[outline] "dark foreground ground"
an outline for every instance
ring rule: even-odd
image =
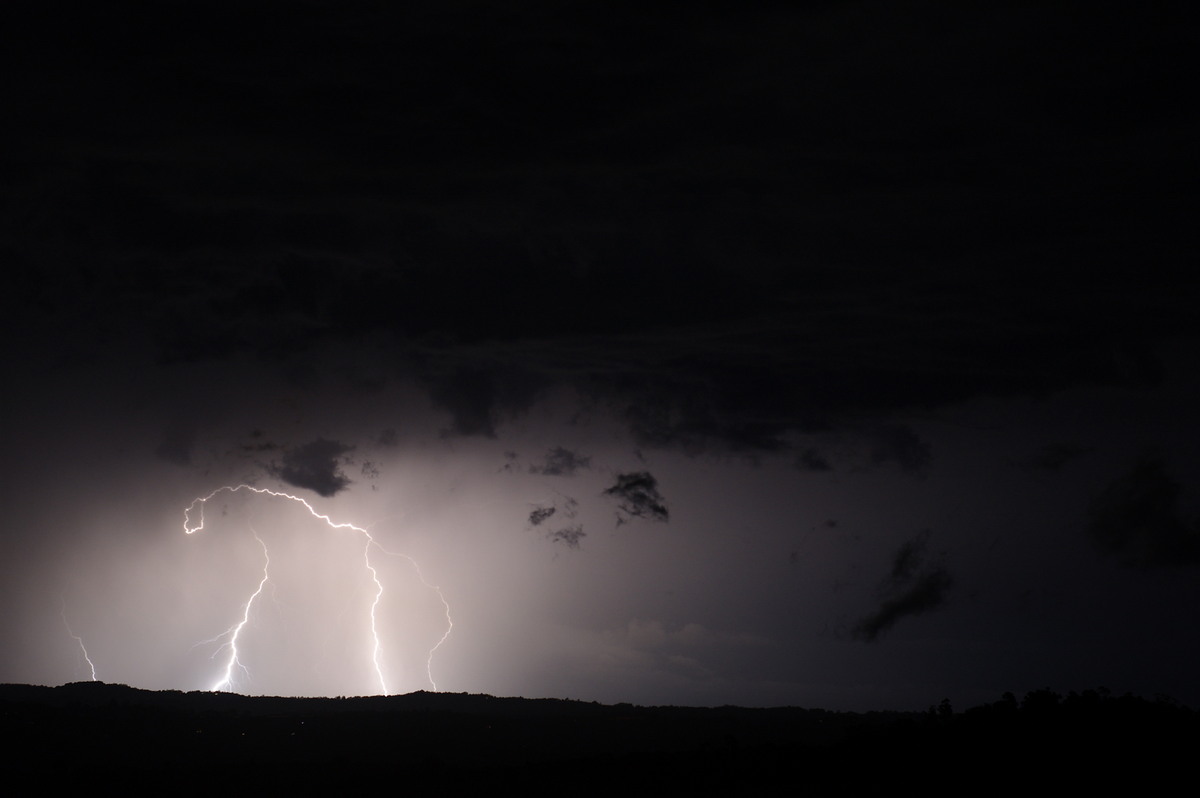
[[[402,696],[335,699],[253,698],[230,694],[151,692],[114,684],[76,683],[56,688],[0,684],[1,761],[11,782],[41,792],[61,786],[116,788],[126,793],[218,794],[367,792],[412,795],[417,791],[478,788],[578,794],[764,790],[810,796],[904,794],[1011,795],[1014,790],[1070,789],[1131,790],[1156,794],[1194,782],[1200,754],[1200,719],[1195,711],[1166,700],[1153,701],[1095,691],[1063,696],[1045,690],[956,713],[947,703],[924,713],[848,713],[796,708],[777,709],[646,707],[454,694],[416,693]]]

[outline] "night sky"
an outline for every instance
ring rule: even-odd
[[[960,707],[1040,688],[1164,694],[1200,706],[1200,293],[1186,278],[1197,264],[1200,25],[1168,4],[841,2],[693,5],[511,2],[310,3],[5,4],[0,21],[0,264],[0,425],[0,681],[54,684],[91,678],[82,643],[102,680],[153,689],[211,689],[228,661],[229,630],[246,614],[230,689],[257,695],[359,695],[420,689],[654,704],[819,706],[831,709],[921,709],[946,697]],[[185,535],[188,506],[212,493],[202,530]],[[371,608],[381,646],[373,666]]]

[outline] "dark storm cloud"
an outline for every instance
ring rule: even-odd
[[[573,549],[580,549],[582,538],[586,536],[581,524],[575,524],[546,534],[548,539],[556,543],[562,543]]]
[[[1148,455],[1126,473],[1109,484],[1089,508],[1088,534],[1097,548],[1106,555],[1112,556],[1125,566],[1139,568],[1191,565],[1200,564],[1200,523],[1182,518],[1178,505],[1182,486],[1169,475],[1161,459]]]
[[[878,610],[860,621],[856,626],[854,632],[854,637],[871,643],[903,618],[922,614],[936,609],[944,604],[947,595],[954,583],[950,575],[943,567],[938,567],[920,575],[909,588],[895,597],[884,601]]]
[[[561,512],[562,520],[574,520],[578,515],[578,502],[574,498],[560,494],[560,500],[553,505],[539,505],[532,510],[529,515],[529,522],[532,527],[538,527],[543,525]],[[582,539],[586,536],[582,523],[569,523],[559,528],[546,531],[546,538],[553,543],[561,543],[572,549],[580,549]]]
[[[546,453],[543,464],[539,465],[531,465],[529,469],[530,473],[534,473],[552,476],[573,476],[577,470],[590,468],[590,457],[584,456],[562,447],[555,447]]]
[[[452,420],[451,432],[460,435],[478,435],[495,438],[495,385],[492,375],[481,371],[461,371],[431,384],[431,393],[433,400],[450,412]]]
[[[1197,228],[1175,197],[1200,177],[1186,131],[1198,118],[1189,81],[1194,50],[1186,26],[1098,13],[1082,28],[1073,12],[1047,7],[1035,16],[1007,5],[943,15],[929,8],[809,3],[678,16],[665,11],[612,12],[603,3],[505,9],[448,2],[426,10],[408,4],[264,5],[234,27],[191,7],[149,11],[131,28],[95,12],[27,24],[5,49],[15,59],[0,214],[0,248],[13,274],[2,323],[88,342],[131,332],[153,342],[163,362],[210,360],[251,353],[277,361],[368,333],[387,338],[397,371],[423,381],[455,434],[488,437],[552,385],[610,404],[642,445],[701,451],[785,452],[792,434],[978,397],[1046,392],[1082,384],[1152,385],[1159,375],[1154,346],[1168,336],[1196,332],[1195,295],[1172,277],[1200,245]],[[879,438],[873,461],[920,471],[929,451],[897,427]]]
[[[624,523],[635,517],[665,522],[669,517],[669,511],[657,487],[657,480],[648,472],[637,472],[617,475],[617,483],[603,492],[606,495],[615,497],[619,502],[617,515],[618,523]]]
[[[859,621],[853,631],[854,637],[871,643],[903,618],[923,614],[942,606],[954,582],[948,570],[942,564],[926,564],[929,534],[926,530],[901,544],[894,554],[889,574],[882,584],[885,598],[877,610]]]
[[[533,526],[538,526],[555,514],[557,507],[549,506],[551,507],[538,507],[531,511],[529,517],[529,523]]]
[[[254,458],[283,448],[280,444],[267,438],[264,430],[256,428],[249,433],[249,441],[238,445],[233,453],[242,458]]]
[[[268,470],[276,477],[294,486],[311,490],[324,497],[330,497],[347,487],[351,482],[341,470],[341,458],[355,447],[334,441],[318,439],[283,454],[282,465],[271,463]]]
[[[539,526],[557,513],[561,512],[562,516],[572,520],[578,517],[579,511],[578,501],[572,497],[558,493],[559,499],[552,504],[539,504],[530,512],[528,520],[531,526]]]
[[[452,425],[449,434],[495,438],[497,425],[502,420],[520,415],[527,411],[539,395],[540,382],[518,366],[510,368],[501,368],[489,363],[485,365],[461,367],[447,373],[433,373],[426,376],[433,400],[451,413]]]

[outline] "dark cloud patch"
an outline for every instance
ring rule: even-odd
[[[578,470],[590,468],[590,457],[584,456],[562,447],[555,447],[547,452],[542,465],[532,465],[528,468],[530,473],[534,473],[553,476],[573,476]]]
[[[540,382],[518,366],[503,369],[489,365],[460,367],[444,374],[427,375],[431,399],[451,414],[451,427],[447,432],[456,435],[495,438],[496,426],[504,417],[515,417],[528,410],[539,394]]]
[[[381,431],[377,437],[377,443],[382,446],[389,447],[394,447],[398,445],[399,439],[397,431],[393,428],[388,428]]]
[[[529,519],[529,523],[533,526],[538,526],[551,517],[556,513],[557,508],[552,506],[547,507],[537,507],[530,512]]]
[[[492,375],[482,371],[460,371],[432,382],[430,388],[432,399],[451,414],[451,432],[457,435],[495,437],[496,405],[496,387]]]
[[[574,498],[560,494],[561,500],[551,505],[538,505],[529,513],[529,524],[533,527],[548,526],[547,522],[552,518],[557,517],[566,524],[556,529],[547,529],[545,533],[546,538],[553,543],[561,543],[572,549],[579,549],[585,534],[582,523],[569,523],[578,517],[578,502]]]
[[[249,434],[249,440],[238,445],[231,453],[243,459],[259,459],[268,453],[276,451],[284,447],[269,438],[264,430],[260,428],[253,428]]]
[[[647,471],[618,475],[616,484],[604,491],[605,495],[614,497],[619,501],[617,515],[618,523],[624,523],[635,517],[647,518],[651,520],[666,522],[670,516],[662,495],[658,491],[656,479]]]
[[[954,582],[948,570],[941,564],[925,564],[930,533],[926,530],[901,544],[893,556],[891,568],[881,587],[884,599],[877,610],[859,621],[852,632],[856,638],[871,643],[905,617],[918,615],[934,610],[943,605]]]
[[[903,425],[886,425],[873,430],[870,435],[871,440],[870,461],[872,465],[879,465],[893,461],[905,472],[921,472],[931,463],[932,456],[929,448],[911,428]]]
[[[948,571],[942,567],[937,567],[920,575],[908,590],[895,597],[884,601],[878,610],[860,621],[856,626],[854,632],[854,637],[871,643],[903,618],[922,614],[936,609],[944,604],[947,594],[953,585],[953,581]]]
[[[352,483],[341,470],[342,457],[355,447],[334,441],[318,439],[284,454],[282,464],[272,463],[268,469],[274,476],[294,486],[311,490],[324,497],[331,497]]]
[[[657,357],[671,362],[671,374],[662,373],[660,364],[646,363],[648,374],[628,374],[620,384],[608,386],[636,441],[648,447],[677,449],[693,456],[712,451],[743,453],[771,453],[787,451],[784,433],[801,425],[797,420],[781,423],[778,419],[792,416],[795,411],[782,408],[774,384],[782,375],[740,362],[723,363],[707,354],[703,358],[676,340],[664,340]]]
[[[1095,546],[1106,555],[1113,556],[1123,565],[1137,569],[1200,564],[1200,525],[1181,516],[1178,506],[1182,486],[1170,477],[1162,460],[1148,455],[1125,474],[1109,484],[1089,508],[1088,534]]]
[[[559,500],[551,504],[538,504],[530,513],[528,519],[531,526],[539,526],[555,515],[560,515],[566,519],[573,520],[578,516],[578,501],[572,497],[559,494]]]
[[[234,36],[201,13],[154,28],[153,38],[100,17],[55,18],[11,47],[22,114],[8,128],[14,162],[0,216],[0,248],[16,267],[0,323],[87,339],[103,329],[146,333],[165,361],[218,359],[246,351],[276,357],[379,332],[450,417],[450,434],[493,437],[505,413],[526,407],[531,375],[611,401],[644,446],[786,452],[789,433],[886,412],[1094,383],[1152,384],[1160,374],[1151,356],[1159,340],[1196,330],[1196,292],[1174,278],[1197,248],[1196,226],[1173,198],[1199,175],[1184,128],[1194,120],[1191,43],[1178,25],[1142,20],[1136,59],[1111,44],[1126,35],[1126,20],[1090,18],[1087,30],[1064,8],[1041,13],[1035,36],[1020,4],[928,22],[808,4],[697,13],[683,26],[669,13],[625,15],[574,8],[550,18],[533,8],[474,9],[465,28],[450,13],[373,9],[367,14],[307,3],[274,43]],[[919,445],[880,443],[881,459],[913,470],[926,461]],[[279,42],[321,41],[300,60]],[[590,103],[545,104],[583,91]],[[853,42],[853,69],[833,42]],[[476,28],[504,58],[475,44]],[[383,384],[369,368],[360,389]]]
[[[581,524],[575,524],[548,533],[547,538],[553,542],[558,543],[562,543],[573,549],[579,549],[581,544],[582,538],[586,536]]]

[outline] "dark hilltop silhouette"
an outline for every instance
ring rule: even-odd
[[[1156,794],[1194,773],[1193,759],[1200,737],[1198,713],[1167,698],[1116,697],[1102,689],[1062,695],[1046,689],[957,712],[946,700],[924,712],[838,712],[788,707],[774,709],[657,707],[423,692],[387,697],[329,698],[272,698],[208,692],[146,691],[115,684],[81,682],[55,687],[0,685],[6,767],[12,784],[109,786],[126,793],[243,794],[253,791],[346,794],[351,790],[399,792],[490,787],[577,793],[768,789],[807,795],[878,795],[894,791],[942,795],[1012,795],[1014,790],[1098,789]]]

